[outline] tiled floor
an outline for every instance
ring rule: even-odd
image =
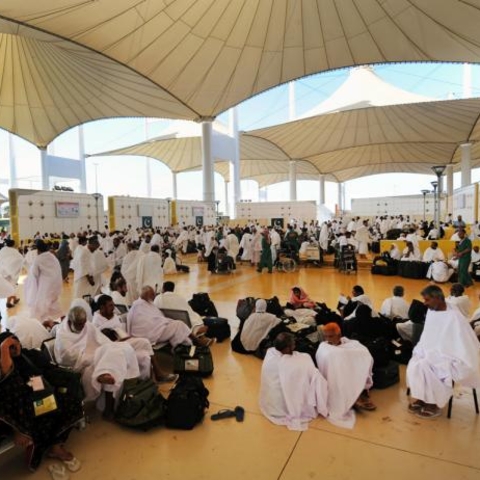
[[[228,341],[213,347],[215,370],[213,377],[205,382],[210,391],[211,408],[203,424],[188,432],[167,430],[162,428],[145,433],[131,431],[103,421],[94,411],[86,431],[72,433],[68,445],[83,462],[82,471],[72,475],[72,479],[93,480],[134,479],[143,480],[238,479],[293,480],[322,478],[327,479],[368,479],[381,477],[389,480],[434,478],[438,480],[480,479],[480,421],[474,412],[471,392],[460,390],[454,402],[453,417],[449,421],[445,416],[432,420],[421,420],[406,412],[407,400],[403,378],[400,384],[382,391],[373,391],[372,395],[379,408],[375,412],[358,415],[355,428],[351,430],[337,428],[320,418],[314,421],[307,432],[298,433],[273,425],[260,414],[258,404],[260,360],[231,353]],[[356,275],[342,275],[331,269],[305,269],[289,274],[258,275],[251,267],[243,266],[231,276],[208,276],[204,266],[192,265],[192,274],[173,276],[177,289],[189,297],[194,291],[208,291],[217,306],[220,316],[227,317],[235,328],[235,309],[237,300],[248,295],[269,297],[275,294],[285,303],[290,286],[300,284],[316,299],[335,307],[339,292],[349,293],[353,284],[361,284],[378,306],[396,284],[405,285],[407,299],[418,298],[419,291],[427,282],[389,277],[374,277],[367,271],[361,271]],[[15,449],[0,457],[0,480],[20,479],[29,475],[22,461],[22,451]],[[243,424],[231,419],[213,422],[209,415],[222,408],[232,408],[237,405],[245,406],[246,414]],[[41,480],[49,478],[48,459],[30,479]],[[71,289],[67,286],[61,301],[67,310],[70,301]],[[477,292],[473,287],[469,292],[475,307]],[[20,302],[18,312],[25,308]]]

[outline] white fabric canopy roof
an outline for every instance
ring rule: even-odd
[[[263,186],[287,180],[290,160],[297,159],[297,178],[317,180],[320,173],[326,175],[326,179],[342,182],[369,175],[393,172],[432,174],[431,165],[459,163],[458,145],[467,141],[473,141],[473,159],[480,150],[475,142],[480,138],[480,127],[477,123],[480,110],[480,97],[462,100],[451,100],[358,109],[307,118],[280,125],[243,133],[240,138],[241,178],[257,180]],[[160,160],[177,172],[201,169],[201,141],[199,137],[184,137],[186,138],[152,140],[121,149],[101,153],[98,155],[136,155],[149,156]],[[228,180],[228,163],[216,158],[215,169]]]
[[[282,83],[311,74],[352,65],[410,61],[447,61],[478,62],[480,58],[480,1],[436,0],[184,0],[3,0],[0,4],[0,60],[4,68],[0,86],[0,126],[43,147],[68,127],[97,118],[137,115],[189,119],[212,117],[252,96]]]

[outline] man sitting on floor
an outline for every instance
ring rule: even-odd
[[[450,291],[450,295],[446,299],[446,303],[458,309],[460,312],[466,319],[470,318],[471,302],[469,296],[465,294],[465,290],[464,286],[459,283],[456,283],[451,286]]]
[[[443,261],[445,260],[445,256],[443,252],[438,246],[438,242],[434,241],[430,244],[432,245],[426,249],[423,255],[423,257],[422,261],[428,263],[434,262],[437,261]]]
[[[82,383],[85,391],[86,401],[99,400],[98,407],[103,410],[104,417],[112,418],[114,412],[115,400],[120,394],[125,379],[138,377],[140,373],[138,363],[135,352],[130,344],[123,342],[113,343],[91,323],[87,321],[87,312],[81,307],[72,307],[69,312],[67,318],[63,320],[57,329],[54,351],[57,362],[62,366],[69,367],[82,374]],[[100,395],[105,392],[104,398]]]
[[[289,333],[281,333],[275,338],[274,346],[267,351],[262,367],[260,391],[260,410],[273,424],[286,426],[291,430],[303,431],[308,429],[308,422],[314,419],[319,415],[327,416],[326,400],[327,396],[327,383],[321,374],[315,367],[311,357],[307,354],[294,351],[295,345],[295,340],[293,335]]]
[[[151,373],[151,368],[153,368],[156,380],[161,382],[174,380],[175,376],[166,376],[162,373],[159,365],[154,355],[153,349],[150,342],[145,338],[130,337],[127,333],[124,325],[115,313],[115,305],[111,297],[107,295],[101,295],[96,302],[99,310],[94,313],[92,323],[113,341],[124,341],[130,344],[135,351],[140,371],[141,378],[149,378]]]
[[[407,384],[415,401],[409,405],[409,411],[422,418],[433,418],[441,415],[441,409],[449,400],[453,393],[453,382],[460,383],[465,387],[479,388],[480,384],[479,353],[479,342],[474,332],[459,310],[447,304],[442,290],[437,286],[432,285],[425,288],[421,293],[428,309],[424,330],[419,342],[413,351],[413,355],[407,367]]]
[[[203,321],[199,314],[192,309],[185,298],[174,292],[175,288],[175,283],[171,281],[167,281],[163,283],[162,289],[162,293],[156,296],[154,303],[155,306],[160,309],[170,309],[184,311],[188,312],[188,313],[192,327],[196,334],[204,333],[208,330],[204,325]]]
[[[244,323],[240,333],[240,345],[234,345],[232,342],[232,349],[238,353],[252,353],[256,351],[263,339],[267,337],[270,331],[275,327],[281,323],[281,319],[272,314],[267,312],[267,302],[263,299],[258,299],[255,304],[255,312],[248,317]]]
[[[393,290],[393,296],[384,300],[380,310],[380,314],[392,320],[395,318],[404,319],[408,319],[408,314],[409,306],[403,297],[404,295],[404,288],[401,286],[395,286]]]
[[[146,338],[153,344],[166,343],[170,343],[173,348],[181,344],[203,346],[207,346],[213,343],[212,339],[194,335],[189,327],[181,321],[170,319],[164,316],[158,308],[154,305],[155,295],[153,288],[149,286],[142,287],[140,298],[133,303],[127,317],[127,330],[132,336],[137,337]]]
[[[437,283],[447,283],[454,272],[454,269],[449,266],[450,265],[443,261],[434,261],[430,266],[427,272],[426,278],[430,279]]]
[[[367,390],[373,385],[372,376],[373,359],[367,348],[355,340],[351,340],[341,336],[340,326],[333,322],[327,324],[322,328],[324,340],[319,346],[316,355],[318,369],[328,382],[328,399],[327,404],[328,414],[327,419],[334,425],[346,428],[353,428],[355,421],[355,416],[353,408],[370,411],[375,410],[376,406],[371,401]]]

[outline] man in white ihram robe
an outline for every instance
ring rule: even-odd
[[[185,323],[181,321],[169,319],[162,314],[158,308],[154,305],[155,293],[152,287],[146,286],[142,289],[141,297],[133,303],[128,313],[127,320],[127,332],[131,335],[135,337],[147,338],[152,344],[169,343],[174,348],[179,344],[192,345],[192,341],[195,337]]]
[[[38,320],[20,314],[20,315],[2,318],[2,324],[5,330],[6,328],[17,337],[22,345],[23,348],[30,349],[40,349],[44,341],[52,337],[52,336],[44,326],[38,321]]]
[[[357,227],[355,238],[358,242],[358,252],[361,258],[365,258],[368,253],[369,249],[368,248],[370,240],[371,240],[369,231],[368,230],[368,222],[364,221],[361,225]]]
[[[373,385],[372,376],[373,359],[367,348],[355,340],[351,340],[341,336],[340,328],[334,323],[329,323],[323,327],[324,340],[319,346],[316,353],[316,360],[319,371],[325,378],[328,384],[328,394],[327,407],[328,413],[327,420],[334,425],[345,428],[354,428],[356,418],[353,410],[354,406],[366,410],[373,410],[377,407],[370,402],[367,391]]]
[[[412,357],[407,367],[407,381],[412,397],[415,401],[409,405],[409,410],[422,418],[433,418],[441,415],[441,408],[446,405],[453,393],[453,382],[458,383],[465,387],[480,388],[479,349],[479,342],[474,332],[468,322],[459,310],[447,304],[442,291],[438,286],[430,285],[421,292],[425,303],[428,308],[424,329],[419,342],[414,349]]]
[[[82,298],[87,295],[94,296],[96,292],[97,288],[94,277],[94,271],[93,252],[98,249],[99,245],[95,237],[89,239],[87,246],[78,245],[73,261],[74,277],[74,285],[73,298]]]
[[[234,262],[236,259],[239,253],[240,247],[240,245],[237,237],[231,230],[226,237],[225,242],[225,247],[227,250],[227,255],[233,258]]]
[[[46,320],[52,320],[58,318],[62,313],[59,301],[62,292],[63,284],[62,273],[60,264],[56,256],[50,252],[49,248],[43,241],[38,241],[37,247],[38,253],[30,269],[24,285],[24,290],[27,304],[31,310],[31,316],[42,322]]]
[[[54,350],[56,361],[62,366],[73,368],[73,370],[81,373],[86,401],[101,400],[96,404],[100,409],[104,409],[104,414],[111,415],[114,401],[120,394],[125,379],[138,377],[140,372],[135,352],[130,344],[123,342],[112,342],[91,323],[87,321],[85,311],[80,307],[73,307],[69,312],[68,317],[63,320],[57,329]],[[102,392],[108,393],[103,399]]]
[[[5,246],[0,251],[0,275],[11,284],[14,290],[12,294],[7,297],[7,307],[13,306],[19,301],[15,294],[15,290],[20,274],[24,262],[24,258],[14,246],[15,242],[9,239],[5,242]]]
[[[159,252],[159,247],[155,245],[151,247],[151,251],[143,255],[139,260],[137,267],[136,282],[137,288],[141,290],[141,288],[148,285],[154,288],[155,292],[159,291],[163,283],[163,277],[162,258]]]
[[[275,340],[275,346],[268,350],[263,362],[261,374],[260,397],[259,402],[262,413],[274,424],[287,426],[288,430],[303,431],[308,430],[308,423],[319,415],[327,416],[327,406],[326,402],[328,391],[327,382],[316,368],[310,356],[307,354],[294,351],[295,343],[293,335],[288,333],[280,333]]]
[[[113,330],[116,334],[119,341],[124,341],[132,346],[135,351],[139,367],[141,378],[149,378],[151,373],[152,360],[154,355],[153,349],[150,342],[144,338],[137,338],[128,336],[125,325],[121,322],[119,317],[115,313],[115,306],[111,297],[107,295],[101,295],[97,301],[99,309],[94,313],[92,322],[94,326],[100,330],[107,329]]]
[[[137,272],[138,264],[140,259],[144,254],[138,250],[135,249],[134,244],[130,243],[127,246],[128,252],[124,258],[122,263],[121,272],[126,281],[127,285],[127,289],[126,298],[127,304],[131,305],[138,297],[140,289],[136,282],[137,278]]]

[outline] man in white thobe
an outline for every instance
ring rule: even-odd
[[[11,239],[7,239],[5,242],[5,246],[0,250],[0,275],[11,284],[14,289],[16,288],[22,267],[24,263],[24,258],[15,247],[15,241]],[[7,297],[7,308],[11,308],[19,302],[18,297],[14,293]]]
[[[86,402],[98,399],[97,406],[102,410],[105,417],[109,418],[113,416],[115,401],[119,396],[125,379],[134,378],[140,375],[138,363],[135,352],[130,344],[123,342],[112,342],[95,327],[92,323],[88,322],[85,310],[81,307],[72,307],[68,315],[57,328],[54,349],[55,359],[61,366],[73,368],[73,370],[81,373]]]
[[[255,312],[250,315],[246,320],[243,326],[240,338],[241,343],[246,352],[255,352],[264,338],[266,338],[271,329],[278,325],[282,320],[272,314],[267,312],[267,302],[263,299],[257,299],[255,306]]]
[[[432,241],[431,246],[426,249],[423,255],[422,261],[428,263],[434,262],[437,261],[443,261],[445,260],[445,256],[443,252],[438,246],[438,242],[433,242]]]
[[[36,319],[21,314],[14,316],[2,318],[2,326],[17,337],[24,348],[29,349],[40,349],[44,341],[52,337],[49,331]]]
[[[121,272],[127,283],[127,291],[126,295],[127,299],[127,304],[130,305],[138,298],[140,288],[137,284],[137,270],[139,261],[144,254],[135,248],[135,244],[128,242],[127,247],[128,252],[124,258],[122,263]]]
[[[153,366],[156,378],[160,380],[163,376],[160,371],[158,364],[155,359],[153,349],[149,340],[145,338],[132,337],[127,334],[125,324],[121,322],[119,316],[115,314],[115,305],[111,296],[105,295],[101,295],[97,301],[98,310],[94,313],[92,323],[102,331],[107,328],[110,334],[109,338],[114,341],[124,341],[130,344],[135,351],[139,367],[141,378],[150,378],[151,368]]]
[[[196,337],[188,326],[181,321],[166,318],[154,304],[155,294],[153,288],[149,286],[145,286],[142,290],[140,298],[133,303],[128,313],[127,320],[127,332],[134,337],[146,338],[153,344],[169,343],[174,348],[179,344],[207,346],[214,342],[203,337]]]
[[[73,298],[82,298],[87,295],[94,296],[97,290],[97,286],[94,277],[94,270],[93,253],[100,247],[96,237],[91,237],[88,241],[87,246],[78,245],[73,262],[74,276],[74,287]]]
[[[393,290],[393,296],[384,300],[380,310],[380,314],[390,319],[398,318],[403,319],[408,319],[408,315],[409,307],[408,303],[403,299],[404,293],[404,288],[401,286],[395,286]]]
[[[449,266],[450,265],[443,261],[436,261],[431,264],[426,274],[426,278],[430,279],[438,283],[447,283],[454,272],[454,269]]]
[[[324,340],[319,346],[316,353],[316,358],[318,369],[325,378],[328,385],[328,396],[327,405],[328,413],[327,420],[338,427],[353,428],[356,418],[352,407],[367,411],[374,411],[377,407],[371,402],[368,391],[373,386],[372,377],[373,359],[367,348],[355,340],[351,340],[341,336],[340,327],[335,323],[329,323],[322,328]]]
[[[204,325],[203,321],[199,314],[192,309],[185,298],[175,292],[175,283],[170,281],[163,282],[162,293],[156,296],[154,303],[155,306],[160,309],[170,309],[184,311],[188,312],[193,331],[197,334],[208,331]]]
[[[231,231],[230,230],[227,236],[226,235],[225,243],[225,247],[227,250],[227,255],[231,257],[234,261],[235,262],[239,253],[240,247],[238,239],[236,235]]]
[[[140,290],[144,286],[148,285],[152,286],[157,293],[163,284],[163,278],[162,257],[161,257],[158,244],[151,247],[151,251],[145,254],[140,258],[137,266],[136,281],[137,286]]]
[[[42,240],[36,240],[38,253],[29,272],[25,282],[24,289],[27,304],[30,308],[32,317],[42,322],[55,319],[62,315],[62,311],[59,301],[62,292],[63,284],[62,273],[60,264],[56,256],[50,251],[49,246],[45,244]]]
[[[409,406],[409,411],[422,418],[433,418],[441,415],[441,408],[446,405],[453,393],[453,382],[458,383],[465,387],[480,388],[479,349],[479,342],[474,332],[468,322],[459,310],[448,305],[442,291],[438,286],[430,285],[423,290],[421,294],[428,309],[424,329],[419,342],[414,349],[412,357],[407,367],[407,384],[414,400]]]
[[[174,243],[175,246],[177,250],[181,250],[185,255],[187,252],[189,236],[188,231],[186,227],[184,227],[181,231],[179,235],[176,239]]]
[[[369,244],[371,240],[370,234],[368,228],[368,221],[363,221],[361,225],[357,227],[355,235],[355,239],[357,240],[358,244],[358,252],[361,258],[365,258],[368,253],[369,249]]]
[[[293,335],[288,333],[280,333],[275,340],[274,346],[268,350],[263,362],[261,374],[260,397],[260,408],[264,416],[268,418],[274,424],[287,426],[288,430],[303,431],[308,430],[308,423],[320,415],[327,416],[327,395],[328,389],[326,380],[316,368],[310,356],[304,353],[294,352],[295,342]]]

